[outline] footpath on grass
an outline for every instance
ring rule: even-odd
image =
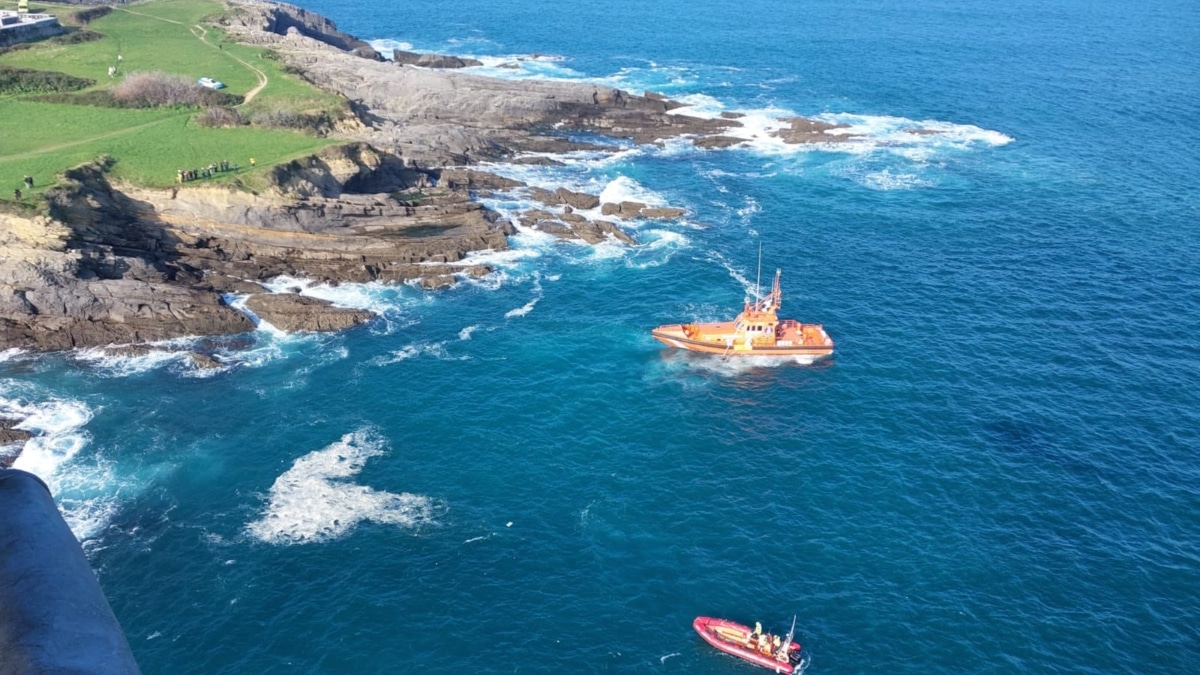
[[[220,51],[252,72],[258,80],[258,84],[245,94],[243,104],[250,103],[269,83],[269,77],[260,69],[231,53],[226,53],[220,45],[213,45],[207,41],[208,30],[202,25],[196,24],[187,28],[199,40],[207,46]],[[135,11],[125,8],[117,8],[117,10],[132,14],[143,16],[156,20],[183,26],[182,22],[155,16]]]
[[[104,155],[114,178],[145,186],[168,186],[178,181],[179,171],[226,162],[246,168],[236,176],[227,172],[208,174],[206,183],[235,181],[250,188],[262,182],[261,172],[275,164],[307,154],[336,142],[315,131],[319,119],[324,131],[346,112],[344,101],[282,71],[282,64],[266,49],[233,42],[205,22],[230,10],[216,0],[153,0],[133,7],[119,7],[82,25],[73,19],[78,11],[64,7],[59,15],[72,32],[61,38],[0,52],[0,66],[46,71],[47,67],[74,77],[88,78],[96,84],[76,92],[0,93],[0,125],[17,133],[0,142],[0,202],[20,202],[21,208],[35,208],[42,193],[68,168]],[[231,91],[244,90],[241,102],[228,108],[234,110],[222,124],[204,127],[195,120],[202,108],[161,108],[157,119],[146,121],[147,109],[109,108],[105,110],[77,103],[96,102],[131,72],[158,70],[195,81],[199,75],[228,82]],[[36,187],[28,189],[30,175]]]

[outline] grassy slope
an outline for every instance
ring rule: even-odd
[[[23,174],[34,175],[38,192],[66,168],[107,153],[118,160],[113,175],[142,185],[165,186],[174,183],[176,169],[200,167],[223,160],[240,163],[245,180],[250,157],[256,157],[260,174],[269,166],[320,149],[332,141],[291,132],[251,128],[207,129],[193,124],[194,109],[123,110],[37,102],[10,97],[0,97],[0,180],[0,199],[12,199],[12,189],[20,187]],[[98,80],[95,88],[110,88],[116,81],[107,77],[107,67],[117,65],[116,54],[121,53],[123,71],[162,70],[194,77],[209,76],[225,82],[233,93],[244,94],[259,82],[254,73],[234,57],[247,61],[266,74],[271,83],[242,112],[278,108],[306,111],[341,109],[341,100],[283,72],[278,62],[262,58],[263,49],[227,43],[222,32],[207,26],[206,43],[196,37],[202,32],[194,27],[203,18],[225,10],[216,0],[156,0],[121,8],[91,24],[88,28],[105,36],[102,40],[71,45],[45,45],[0,55],[0,64],[57,71]],[[46,4],[48,11],[64,14],[75,9]],[[232,180],[231,174],[213,180]]]

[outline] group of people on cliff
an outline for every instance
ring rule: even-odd
[[[232,163],[227,160],[212,163],[206,167],[188,170],[182,169],[177,170],[176,182],[179,183],[209,178],[218,173],[231,171],[236,172],[240,169],[238,163]]]

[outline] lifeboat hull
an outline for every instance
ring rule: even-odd
[[[770,655],[762,653],[755,648],[750,638],[752,631],[750,627],[727,620],[702,616],[695,619],[693,623],[694,630],[710,645],[721,651],[777,673],[792,673],[802,669],[801,645],[793,642],[790,646],[788,659],[785,663]]]
[[[779,340],[772,344],[748,344],[743,340],[729,340],[700,337],[689,337],[681,324],[669,324],[654,329],[650,332],[653,338],[668,346],[695,352],[714,354],[722,356],[756,356],[779,357],[805,356],[815,359],[831,356],[834,350],[831,340],[823,340],[828,344],[806,344],[801,340]]]

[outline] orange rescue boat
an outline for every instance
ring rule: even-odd
[[[771,293],[752,303],[748,299],[743,310],[734,321],[662,325],[652,330],[652,337],[669,346],[692,351],[721,355],[724,359],[734,356],[761,356],[784,357],[807,356],[814,360],[830,356],[834,349],[834,343],[821,324],[804,324],[791,319],[779,319],[777,314],[782,298],[780,283],[781,271],[777,269]]]
[[[793,675],[804,672],[809,660],[799,644],[793,641],[795,626],[794,620],[791,632],[783,639],[775,635],[763,632],[759,623],[753,628],[731,621],[717,618],[701,616],[694,619],[693,628],[707,643],[721,651],[777,673]]]

